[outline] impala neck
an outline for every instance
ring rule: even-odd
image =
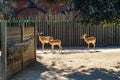
[[[41,37],[42,37],[42,34],[38,35]]]
[[[41,34],[40,36],[39,34],[39,38],[42,38]]]
[[[86,38],[87,37],[84,37],[84,41],[87,43],[88,42]]]

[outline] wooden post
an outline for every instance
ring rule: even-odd
[[[24,39],[24,20],[23,20],[21,28],[21,40],[23,43]]]
[[[35,22],[34,33],[34,37],[35,35],[34,40],[34,55],[36,61],[36,55],[37,43],[37,29],[38,25],[37,16],[35,16],[35,20],[34,24]]]
[[[22,26],[20,26],[21,28],[21,42],[25,41],[24,40],[24,18],[23,21]],[[22,64],[21,62],[22,66],[22,71],[24,66],[23,61],[24,61],[23,58],[23,54],[24,54],[22,50],[22,56],[21,54],[22,58]]]
[[[4,19],[1,23],[1,33],[2,47],[2,54],[1,58],[2,68],[2,80],[7,80],[7,23]]]

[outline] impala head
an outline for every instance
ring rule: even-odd
[[[39,33],[37,30],[36,33],[38,35],[42,35],[44,33],[42,32]]]
[[[85,38],[87,35],[88,34],[83,34],[85,35],[82,35],[81,39]]]
[[[50,36],[49,37],[49,41],[54,40],[54,38]]]
[[[44,34],[42,33],[44,32],[40,32],[40,35]]]

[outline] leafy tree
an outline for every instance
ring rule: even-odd
[[[93,24],[97,23],[95,24],[102,23],[119,23],[120,19],[120,1],[118,0],[75,0],[75,6],[76,4],[75,8],[78,12],[75,17],[76,21],[79,21],[85,23],[95,23]]]
[[[59,3],[65,5],[70,4],[72,0],[44,0],[50,4],[57,3]]]

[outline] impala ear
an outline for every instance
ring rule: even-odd
[[[84,36],[87,36],[87,34],[84,34]]]
[[[40,32],[40,35],[44,34],[42,33],[44,32]]]

